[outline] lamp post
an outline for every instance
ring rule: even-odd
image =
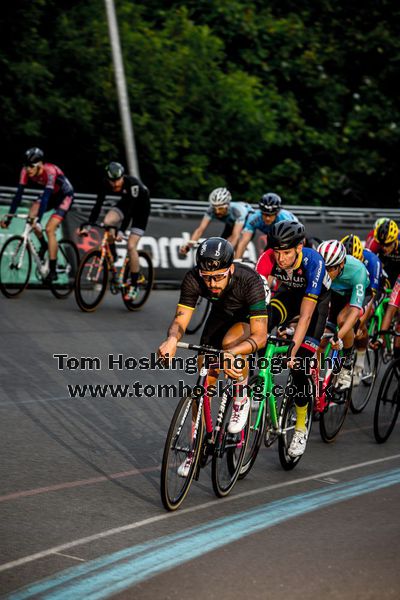
[[[130,173],[139,178],[139,169],[136,151],[134,132],[132,123],[123,62],[117,21],[114,0],[104,0],[106,9],[112,55],[116,84],[118,101],[122,124],[123,136],[128,167]]]

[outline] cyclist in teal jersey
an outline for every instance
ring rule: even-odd
[[[368,272],[364,264],[352,256],[347,255],[344,245],[339,240],[328,240],[320,244],[317,250],[324,259],[327,271],[332,281],[331,290],[331,305],[329,313],[327,326],[335,332],[338,326],[337,336],[332,343],[333,348],[339,350],[343,349],[344,361],[343,369],[339,375],[336,386],[338,390],[344,390],[350,387],[352,379],[353,349],[354,343],[354,332],[358,327],[359,319],[363,315],[364,309],[371,297],[370,285]]]
[[[184,243],[180,248],[181,254],[187,254],[192,246],[198,242],[205,232],[211,222],[215,220],[225,224],[221,237],[229,241],[235,248],[239,240],[240,235],[249,215],[254,213],[252,206],[244,202],[233,202],[231,194],[226,188],[216,188],[209,194],[209,207],[198,226],[193,232],[190,240]]]

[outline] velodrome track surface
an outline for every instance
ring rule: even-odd
[[[180,378],[193,383],[192,377],[173,371],[107,370],[108,354],[141,357],[155,351],[171,320],[178,295],[176,291],[154,291],[145,307],[138,313],[128,313],[119,298],[108,295],[95,314],[82,314],[72,298],[58,302],[47,291],[27,290],[19,300],[0,299],[1,360],[0,419],[1,470],[0,513],[0,591],[5,598],[133,598],[137,599],[208,598],[400,598],[400,423],[387,444],[377,446],[372,433],[373,401],[361,415],[349,415],[337,442],[328,446],[320,440],[318,427],[314,427],[305,456],[294,471],[287,473],[280,468],[276,448],[262,448],[250,476],[238,483],[227,500],[214,497],[208,468],[194,484],[181,509],[171,515],[163,509],[159,495],[159,470],[165,438],[176,399],[157,398],[69,398],[66,384],[174,383]],[[58,370],[54,353],[78,357],[100,357],[102,370]]]

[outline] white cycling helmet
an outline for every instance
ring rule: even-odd
[[[318,247],[317,250],[323,258],[325,262],[326,267],[333,267],[338,265],[345,259],[346,255],[346,250],[344,246],[340,241],[336,240],[330,240],[322,242]]]
[[[227,205],[229,205],[232,199],[231,193],[225,188],[216,188],[210,193],[209,198],[209,202],[212,207],[217,207]]]

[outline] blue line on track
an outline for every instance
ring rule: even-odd
[[[277,500],[237,514],[217,519],[186,530],[133,546],[121,551],[109,554],[81,565],[70,568],[37,583],[28,586],[8,596],[9,600],[23,600],[35,597],[43,599],[60,600],[75,600],[80,597],[89,600],[105,599],[147,579],[237,540],[277,524],[324,507],[400,483],[400,468],[325,488]]]

